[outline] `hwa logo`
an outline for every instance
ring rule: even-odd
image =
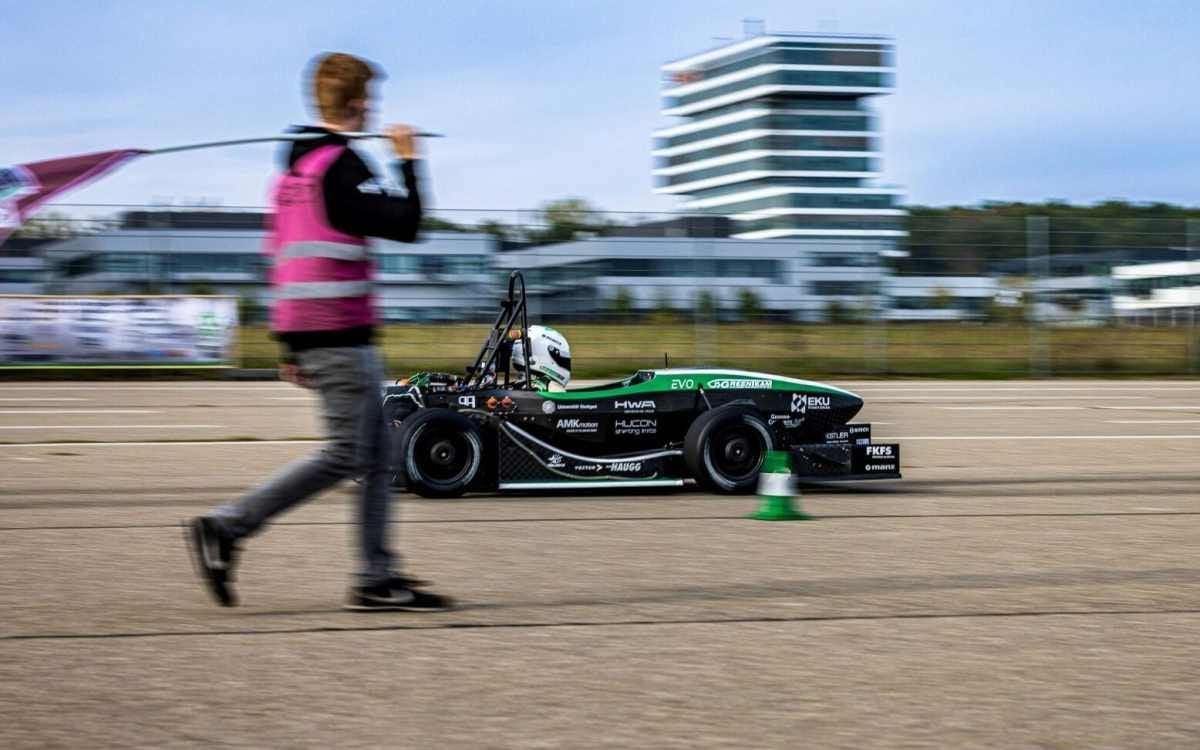
[[[653,400],[647,399],[645,400],[616,400],[614,403],[614,408],[629,411],[655,410],[656,405]]]

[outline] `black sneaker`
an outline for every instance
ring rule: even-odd
[[[185,524],[185,539],[198,573],[220,605],[229,607],[237,605],[236,595],[229,584],[234,580],[233,573],[236,543],[225,534],[216,521],[211,518],[202,516],[192,519]]]
[[[447,597],[411,588],[407,585],[397,585],[394,579],[386,583],[373,586],[357,586],[351,588],[344,609],[355,611],[392,611],[437,612],[453,609],[453,601]]]

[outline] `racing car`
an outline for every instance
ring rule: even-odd
[[[704,367],[643,369],[614,382],[569,390],[570,350],[566,338],[550,327],[528,325],[524,279],[514,271],[494,324],[475,361],[463,374],[421,372],[384,388],[384,408],[392,428],[394,484],[425,497],[446,498],[473,492],[573,489],[679,487],[690,480],[716,493],[752,493],[767,451],[789,451],[794,476],[804,481],[899,479],[900,446],[872,442],[870,425],[850,422],[863,407],[862,399],[850,391],[817,382],[743,370]]]

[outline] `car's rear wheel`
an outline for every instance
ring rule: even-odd
[[[417,411],[402,422],[397,440],[396,463],[409,490],[424,497],[437,498],[458,497],[468,490],[479,474],[484,462],[484,443],[479,427],[468,417],[448,409],[433,408]]]
[[[685,461],[693,477],[702,484],[719,492],[732,494],[752,492],[757,485],[758,475],[767,452],[773,449],[774,443],[769,427],[752,407],[740,404],[729,404],[703,413],[690,427],[685,438],[684,449]]]

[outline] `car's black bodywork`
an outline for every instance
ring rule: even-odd
[[[385,390],[385,408],[394,427],[397,483],[426,496],[454,496],[467,491],[552,489],[556,488],[680,486],[689,478],[719,492],[752,491],[767,450],[787,450],[791,455],[794,476],[815,481],[899,478],[899,445],[871,443],[870,425],[850,423],[864,404],[856,394],[829,385],[768,374],[718,368],[671,368],[642,370],[621,381],[568,391],[537,390],[512,380],[506,353],[511,340],[526,330],[523,282],[516,274],[487,343],[466,376],[420,373]]]

